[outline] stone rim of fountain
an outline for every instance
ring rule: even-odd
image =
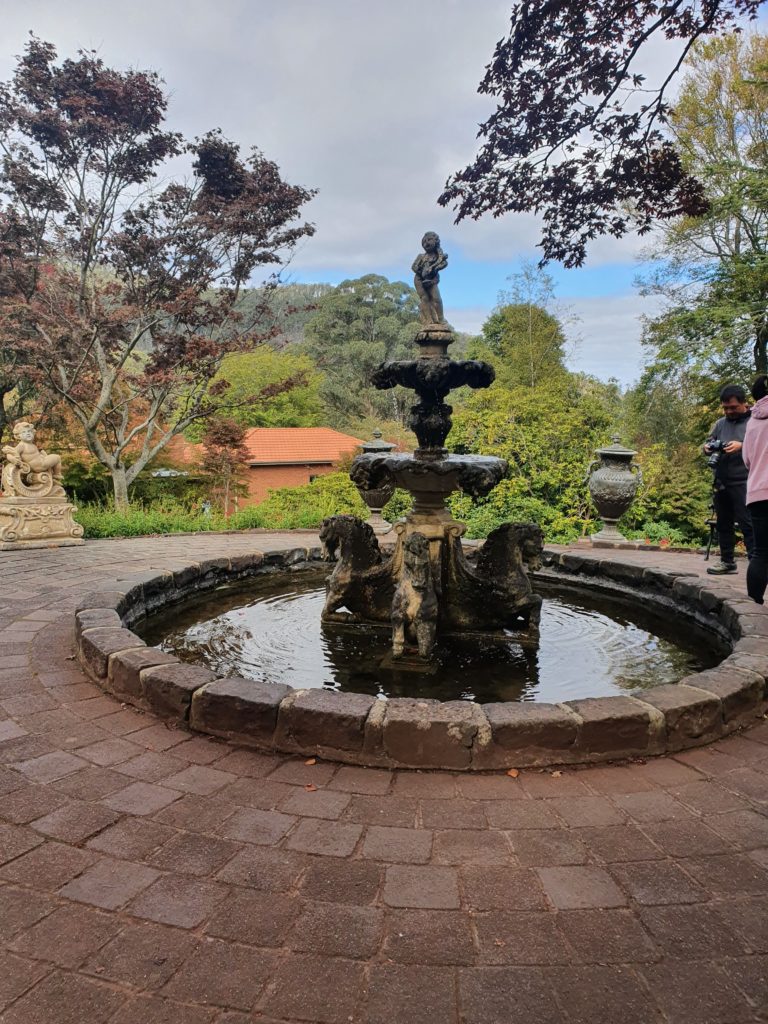
[[[176,571],[128,576],[110,589],[86,594],[76,612],[77,651],[82,668],[103,689],[123,702],[161,714],[178,727],[227,739],[240,746],[320,757],[356,765],[472,771],[592,763],[653,756],[703,745],[764,718],[768,670],[768,610],[736,596],[726,596],[718,582],[621,561],[568,552],[547,552],[548,571],[555,579],[638,597],[707,626],[733,646],[731,652],[718,666],[633,696],[587,698],[550,705],[536,702],[486,704],[406,698],[379,700],[367,695],[318,689],[304,690],[235,677],[218,678],[209,669],[183,663],[171,655],[148,646],[130,629],[147,615],[200,593],[266,572],[294,571],[321,559],[320,548],[296,548],[291,550],[207,560]]]

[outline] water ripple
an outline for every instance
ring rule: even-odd
[[[441,699],[557,701],[630,692],[662,683],[675,682],[685,675],[716,663],[719,656],[693,635],[638,607],[629,612],[613,599],[563,593],[544,597],[539,646],[528,650],[509,633],[502,642],[453,637],[440,645],[438,671],[432,676],[381,670],[380,663],[388,649],[389,631],[321,625],[320,614],[324,600],[323,578],[315,571],[284,577],[269,577],[192,602],[154,619],[144,631],[145,638],[186,661],[207,665],[218,673],[240,675],[269,682],[284,682],[296,687],[327,687],[386,696],[423,696]]]

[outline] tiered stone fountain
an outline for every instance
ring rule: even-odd
[[[349,476],[363,492],[394,484],[412,493],[413,510],[394,526],[396,541],[394,553],[385,557],[371,528],[353,516],[334,516],[324,522],[320,535],[327,558],[339,560],[328,582],[324,621],[392,623],[392,657],[399,667],[425,671],[433,661],[440,634],[475,631],[491,634],[508,628],[536,636],[542,599],[532,592],[525,567],[539,568],[543,534],[533,523],[507,523],[490,534],[474,565],[467,561],[460,542],[466,526],[453,519],[444,502],[457,489],[476,497],[487,495],[507,473],[506,461],[490,456],[448,454],[444,445],[451,427],[452,408],[444,399],[457,387],[487,388],[496,377],[490,364],[476,360],[452,361],[447,353],[455,334],[444,318],[438,274],[448,264],[437,235],[429,231],[422,240],[423,251],[413,264],[415,287],[419,295],[421,328],[415,340],[419,355],[414,359],[383,363],[371,378],[376,388],[387,389],[400,385],[415,391],[418,398],[410,413],[409,423],[419,442],[414,454],[371,452],[356,457]]]

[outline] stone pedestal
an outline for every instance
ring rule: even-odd
[[[0,550],[17,550],[42,547],[82,545],[84,529],[72,519],[75,508],[65,497],[22,497],[12,496],[0,498]]]

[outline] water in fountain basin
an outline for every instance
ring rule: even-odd
[[[474,635],[441,639],[436,673],[428,675],[382,671],[379,664],[390,649],[390,630],[361,626],[321,625],[326,570],[313,570],[261,577],[243,585],[221,590],[155,617],[143,626],[143,638],[185,661],[205,665],[221,675],[236,675],[303,688],[321,687],[386,696],[413,696],[480,701],[534,700],[553,702],[592,696],[615,695],[669,682],[717,663],[724,652],[712,649],[712,639],[689,627],[675,629],[674,638],[659,616],[623,605],[615,598],[551,591],[544,601],[539,646],[525,650],[510,635],[503,643]]]

